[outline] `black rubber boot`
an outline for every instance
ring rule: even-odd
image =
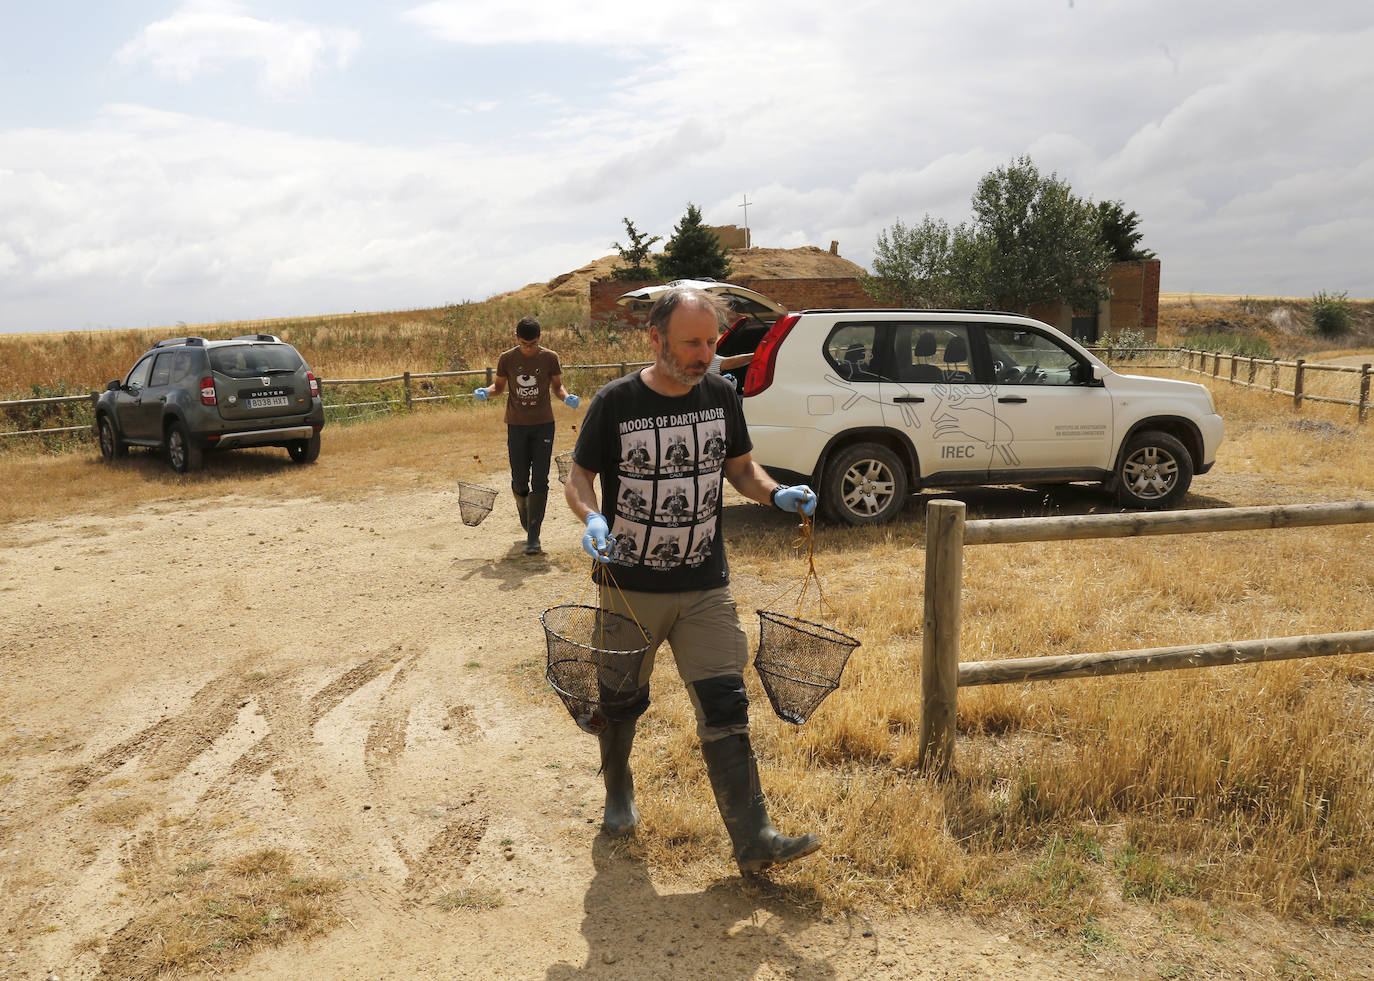
[[[749,875],[799,859],[816,851],[822,846],[819,837],[809,833],[796,838],[782,836],[772,826],[761,791],[756,761],[748,735],[737,735],[702,744],[702,752],[719,809],[733,844],[734,857],[741,873]]]
[[[542,550],[539,536],[546,509],[548,493],[544,492],[531,492],[527,499],[527,539],[524,551],[527,555],[540,554]]]
[[[633,833],[640,818],[634,803],[633,777],[629,765],[629,758],[634,738],[636,723],[632,720],[627,722],[611,722],[598,734],[601,756],[601,770],[606,790],[603,830],[609,837],[622,837]]]
[[[528,530],[528,494],[513,493],[522,530]]]

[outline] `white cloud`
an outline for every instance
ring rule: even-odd
[[[147,26],[119,50],[117,58],[125,64],[148,63],[157,73],[183,82],[241,61],[258,65],[260,91],[276,98],[302,89],[322,64],[331,63],[343,68],[361,44],[359,33],[351,29],[318,26],[294,21],[268,21],[248,15],[243,4],[231,0],[187,0],[170,17]]]

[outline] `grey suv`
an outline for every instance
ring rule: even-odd
[[[319,382],[295,348],[270,334],[254,334],[222,341],[186,336],[160,341],[135,364],[123,381],[111,381],[97,403],[95,424],[103,457],[109,460],[126,455],[129,445],[165,449],[172,469],[185,473],[199,468],[205,451],[260,446],[284,447],[298,464],[317,460],[324,417]]]

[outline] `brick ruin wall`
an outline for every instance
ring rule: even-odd
[[[1157,334],[1159,300],[1160,264],[1158,260],[1113,264],[1107,277],[1114,296],[1099,309],[1100,332],[1117,334],[1124,329],[1139,329],[1151,341]],[[743,276],[730,278],[731,283],[748,288],[772,298],[791,311],[814,309],[875,308],[896,306],[876,301],[864,292],[858,279],[851,277],[817,278],[763,278]],[[646,324],[646,313],[635,313],[617,306],[615,300],[628,291],[659,284],[661,280],[627,281],[600,279],[590,284],[591,319],[593,323],[613,320],[624,326]],[[1036,307],[1031,312],[1032,316],[1067,330],[1072,310]]]

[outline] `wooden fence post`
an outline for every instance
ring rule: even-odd
[[[1305,359],[1299,358],[1296,361],[1294,389],[1294,411],[1301,411],[1301,405],[1303,397],[1303,380]]]
[[[1219,376],[1219,369],[1221,357],[1221,352],[1213,352],[1213,363],[1212,374],[1214,378]]]
[[[493,383],[494,378],[493,373],[493,369],[490,365],[486,369],[486,386],[490,387]]]
[[[405,408],[408,413],[412,409],[412,404],[411,373],[407,370],[403,374],[404,402]]]
[[[1271,392],[1277,390],[1278,386],[1279,367],[1277,357],[1271,361],[1271,376],[1269,388]]]
[[[1360,383],[1358,411],[1358,421],[1361,425],[1366,421],[1369,401],[1371,371],[1374,370],[1374,365],[1365,362],[1362,366]]]
[[[1238,362],[1238,357],[1234,354],[1229,355],[1229,382],[1235,385],[1236,381]]]
[[[1250,387],[1254,386],[1256,378],[1256,360],[1254,356],[1250,356],[1249,360],[1247,385]]]
[[[619,375],[622,377],[627,374],[627,362],[621,362],[619,366]]]
[[[922,699],[918,754],[918,767],[938,777],[948,776],[952,766],[956,729],[965,507],[959,500],[930,501],[926,509],[927,534],[925,571],[923,644],[921,676]]]

